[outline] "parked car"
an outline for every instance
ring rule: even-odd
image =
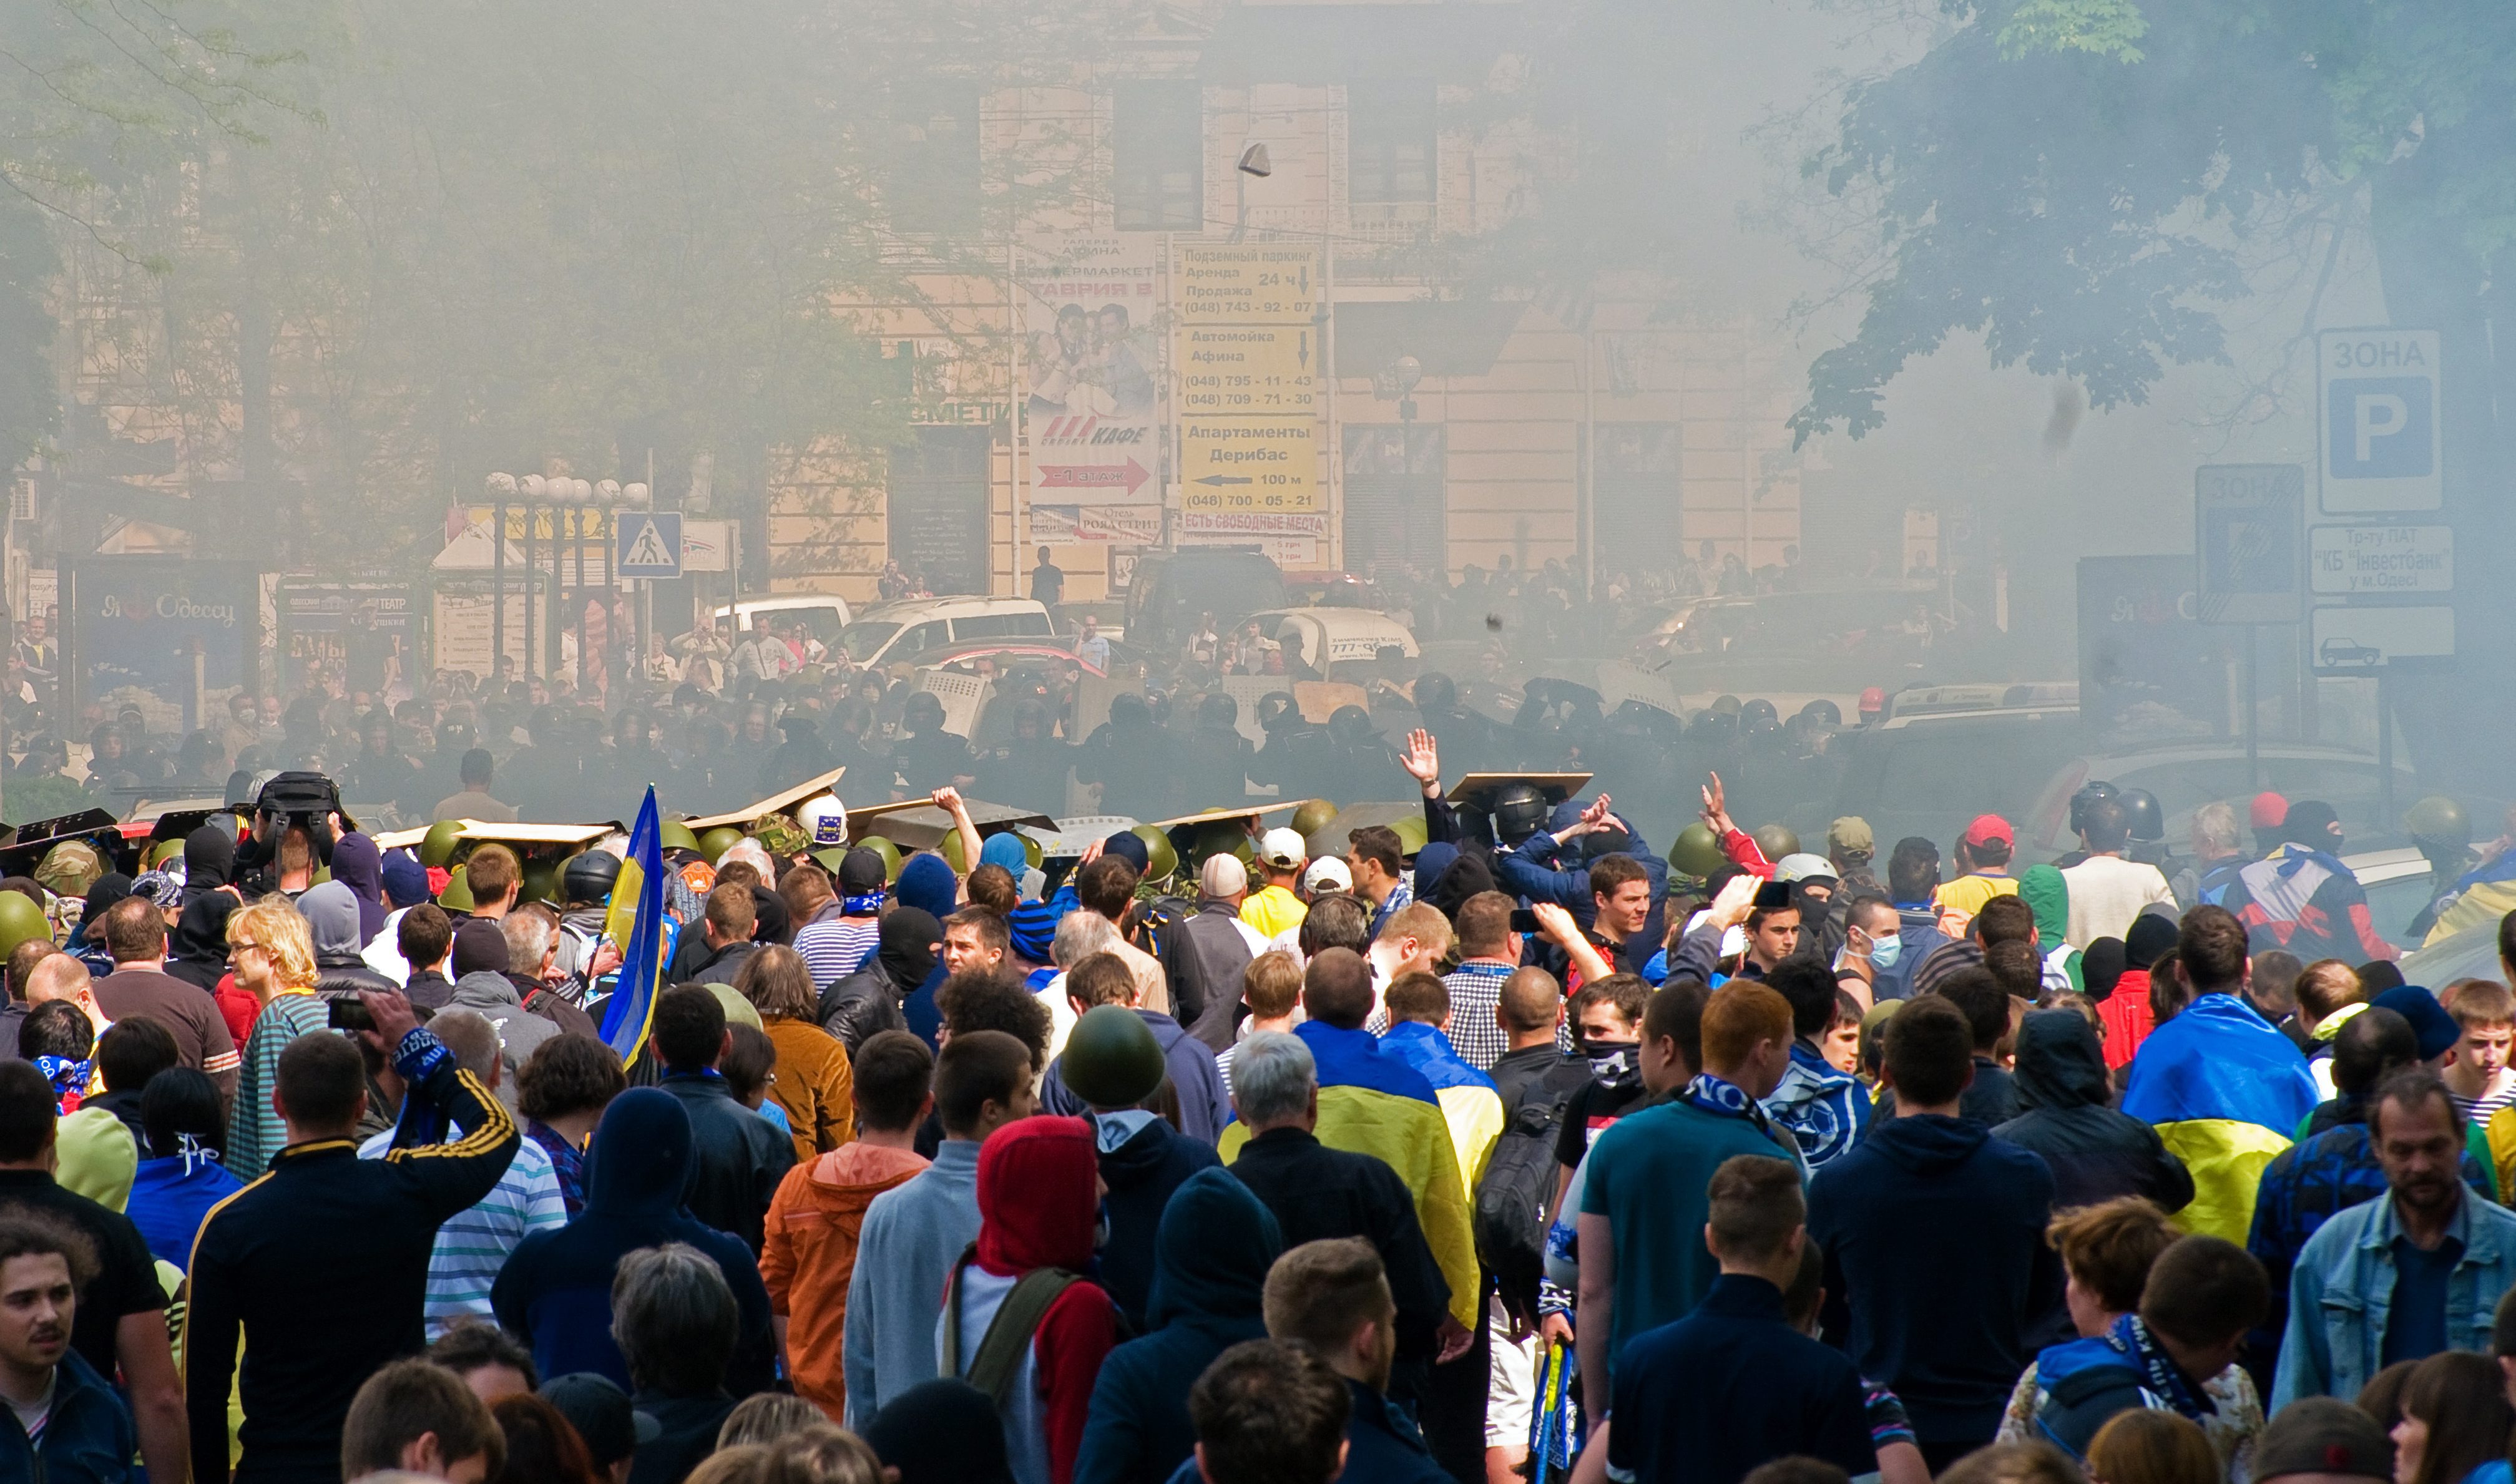
[[[2023,816],[2012,816],[2022,856],[2029,861],[2047,859],[2077,847],[2069,821],[2069,797],[2091,779],[2111,782],[2119,790],[2142,789],[2157,797],[2164,819],[2166,842],[2179,852],[2187,847],[2193,812],[2213,800],[2233,803],[2241,811],[2252,794],[2268,788],[2291,800],[2315,799],[2332,804],[2341,820],[2346,841],[2370,846],[2402,840],[2398,826],[2382,817],[2384,786],[2374,755],[2311,744],[2265,742],[2258,747],[2259,777],[2251,777],[2242,741],[2207,739],[2090,753],[2061,762]],[[2394,798],[2398,806],[2419,797],[2415,776],[2407,762],[2395,765]]]
[[[857,665],[871,667],[929,663],[929,655],[979,640],[1053,640],[1057,636],[1045,606],[1033,599],[1009,598],[956,597],[904,599],[870,607],[839,633],[838,645]]]
[[[801,618],[814,638],[826,645],[835,644],[842,630],[852,621],[852,611],[843,598],[825,594],[793,594],[743,599],[732,605],[719,605],[713,613],[721,629],[734,639],[749,629],[755,615],[770,615],[774,621],[786,622]]]
[[[1124,630],[1137,646],[1154,654],[1175,650],[1185,643],[1200,613],[1213,612],[1219,626],[1230,626],[1256,612],[1283,607],[1288,600],[1285,579],[1276,562],[1254,547],[1214,546],[1149,552],[1140,558],[1126,595]]]

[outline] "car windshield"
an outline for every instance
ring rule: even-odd
[[[2399,948],[2410,949],[2419,947],[2424,935],[2411,931],[2411,921],[2428,905],[2435,888],[2430,873],[2423,871],[2364,886],[2371,921],[2381,938]]]
[[[902,627],[899,623],[877,620],[860,620],[840,632],[840,646],[852,661],[860,664],[868,662]]]

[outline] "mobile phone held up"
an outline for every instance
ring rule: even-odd
[[[373,1018],[365,1004],[353,995],[328,1000],[328,1026],[335,1030],[373,1031],[377,1029]]]

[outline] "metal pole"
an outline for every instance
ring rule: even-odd
[[[1583,565],[1585,601],[1596,601],[1595,546],[1595,496],[1596,432],[1594,394],[1596,351],[1596,329],[1583,330],[1582,397],[1582,440],[1579,455],[1577,495],[1579,500],[1578,532]]]
[[[586,695],[592,676],[592,657],[588,645],[588,635],[584,609],[587,593],[585,570],[585,533],[582,508],[570,506],[567,512],[573,556],[575,586],[571,606],[576,625],[578,643],[577,688],[580,700]]]
[[[538,632],[535,626],[535,601],[539,571],[536,541],[537,511],[529,503],[524,510],[524,548],[526,575],[524,597],[523,620],[524,632],[524,675],[529,678],[546,665],[546,657],[538,653],[541,646],[536,642]]]
[[[494,677],[497,659],[504,654],[505,584],[505,542],[504,532],[506,506],[502,499],[493,504],[490,537],[493,544],[493,584],[492,653],[489,661],[488,676]]]
[[[2243,629],[2245,647],[2243,668],[2245,708],[2244,722],[2248,790],[2260,788],[2258,741],[2259,699],[2258,692],[2258,627],[2246,624]]]
[[[2394,778],[2392,694],[2385,672],[2380,669],[2376,678],[2376,704],[2377,750],[2380,777],[2380,829],[2390,831],[2396,822]]]

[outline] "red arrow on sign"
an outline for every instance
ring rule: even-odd
[[[1121,465],[1042,465],[1037,468],[1037,488],[1106,489],[1122,487],[1124,493],[1132,495],[1150,476],[1150,473],[1130,457]]]

